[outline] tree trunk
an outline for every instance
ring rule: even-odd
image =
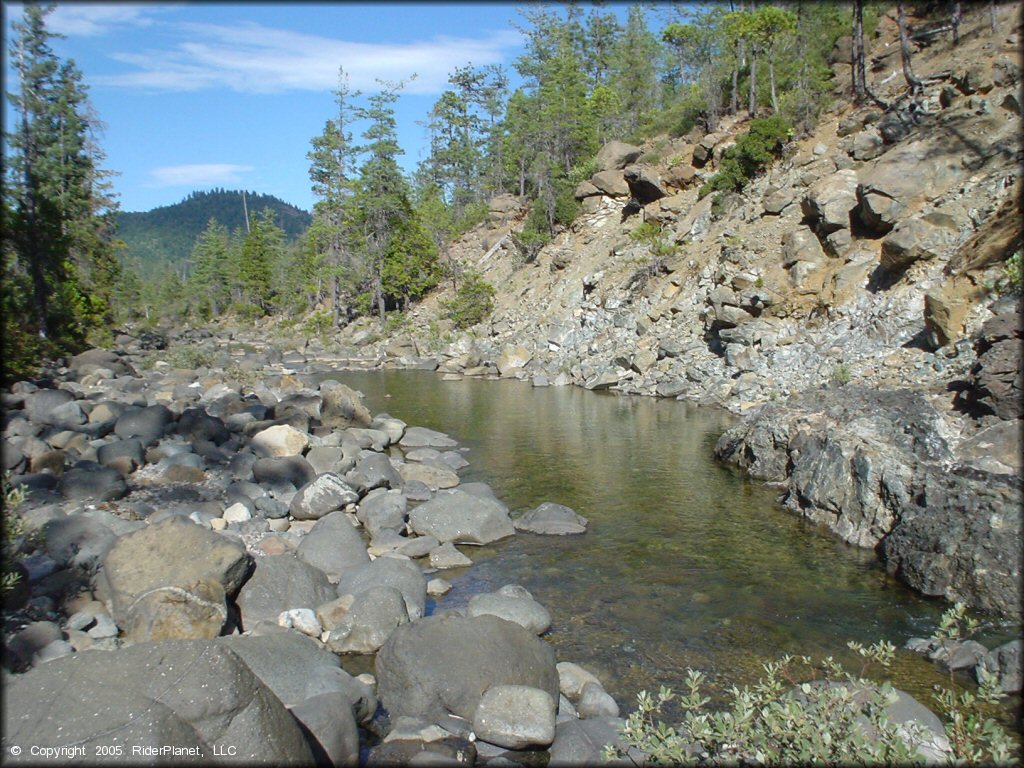
[[[855,0],[853,10],[852,61],[852,79],[854,100],[856,104],[861,104],[865,100],[867,87],[866,74],[863,23],[863,0]]]
[[[752,120],[756,115],[756,62],[757,60],[756,51],[752,49],[750,59],[750,78],[748,100],[748,108],[749,116]]]
[[[990,31],[993,35],[997,32],[996,13],[995,0],[989,0]]]
[[[778,112],[778,106],[776,90],[776,85],[774,67],[774,48],[769,49],[769,57],[768,61],[769,65],[770,87],[770,94],[773,114]]]
[[[911,58],[911,52],[905,17],[905,4],[903,0],[899,0],[897,4],[898,18],[898,25],[900,37],[902,66],[905,79],[912,91],[915,99],[921,90],[923,86],[922,82],[917,78],[912,69]]]
[[[951,22],[954,45],[959,45],[960,39],[960,25],[962,18],[962,7],[960,2],[955,2],[951,16]]]
[[[332,328],[338,328],[340,319],[340,278],[335,274],[332,279]]]

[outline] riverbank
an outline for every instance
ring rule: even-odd
[[[427,594],[445,586],[428,580],[423,570],[461,562],[451,542],[501,540],[514,530],[509,511],[484,487],[458,480],[461,453],[450,437],[369,412],[344,384],[323,382],[312,388],[304,374],[272,373],[235,357],[227,375],[216,366],[192,371],[160,365],[136,372],[142,350],[127,341],[128,355],[97,351],[81,355],[47,381],[18,384],[5,397],[5,461],[31,492],[21,511],[43,538],[26,544],[24,610],[7,621],[35,620],[7,637],[8,659],[32,671],[7,678],[4,739],[43,743],[59,728],[76,743],[99,747],[100,734],[119,733],[132,745],[155,747],[161,738],[182,750],[195,748],[209,756],[243,743],[261,745],[247,756],[271,761],[312,759],[320,750],[340,763],[358,759],[360,742],[383,740],[364,758],[401,762],[420,751],[492,759],[511,749],[540,748],[561,759],[591,761],[602,741],[615,736],[617,705],[594,679],[556,661],[550,644],[541,637],[552,619],[525,589],[504,586],[459,610],[426,616]],[[347,675],[336,653],[378,653],[374,678]],[[508,696],[525,697],[543,717],[493,721],[487,712],[508,710]],[[173,690],[153,687],[157,668],[182,671]],[[209,708],[201,715],[185,702],[197,697]],[[511,678],[503,671],[509,658],[520,659]],[[218,698],[206,701],[212,679]],[[378,702],[393,716],[382,720]]]

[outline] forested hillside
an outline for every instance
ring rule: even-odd
[[[249,211],[250,217],[267,208],[274,211],[276,221],[290,240],[303,234],[311,221],[310,214],[273,196],[236,190],[215,189],[194,192],[178,203],[157,208],[147,212],[119,212],[116,218],[118,237],[127,244],[123,256],[127,263],[138,266],[144,276],[154,276],[164,264],[181,268],[188,259],[198,236],[207,226],[211,218],[231,229],[245,228],[245,212]]]

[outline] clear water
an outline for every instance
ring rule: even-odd
[[[591,521],[586,535],[550,538],[523,533],[486,547],[462,547],[475,566],[441,574],[454,585],[437,607],[460,607],[473,595],[511,583],[523,584],[553,614],[549,637],[559,660],[573,660],[596,672],[622,709],[631,709],[638,691],[663,685],[679,688],[689,666],[704,671],[716,701],[734,684],[756,683],[763,662],[791,653],[853,661],[845,642],[887,639],[899,647],[908,637],[930,635],[945,606],[914,594],[889,577],[872,552],[850,547],[776,504],[777,490],[750,480],[713,459],[713,444],[735,417],[723,411],[667,400],[595,393],[571,387],[535,389],[523,381],[444,381],[435,374],[414,371],[346,372],[331,375],[362,391],[372,413],[386,412],[409,423],[444,431],[459,441],[471,466],[459,472],[464,481],[486,481],[515,514],[547,500],[568,505]],[[901,652],[890,674],[895,684],[930,705],[932,684],[949,680],[916,654]],[[1009,639],[1003,627],[997,640]]]

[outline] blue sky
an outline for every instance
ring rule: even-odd
[[[353,89],[377,90],[375,79],[402,80],[416,73],[396,107],[400,141],[407,153],[403,163],[411,170],[424,153],[426,129],[421,124],[455,66],[504,64],[512,74],[514,58],[522,52],[522,38],[512,25],[521,19],[514,3],[330,3],[308,4],[260,3],[132,4],[60,3],[48,19],[48,29],[66,36],[52,45],[59,56],[74,59],[88,84],[90,99],[105,127],[100,143],[107,155],[105,167],[120,174],[113,180],[123,210],[134,211],[175,203],[194,189],[241,188],[272,194],[308,210],[312,207],[306,152],[332,113],[338,66],[345,66]],[[9,42],[11,21],[21,15],[21,4],[4,3],[5,36]],[[16,86],[5,63],[7,89]]]

